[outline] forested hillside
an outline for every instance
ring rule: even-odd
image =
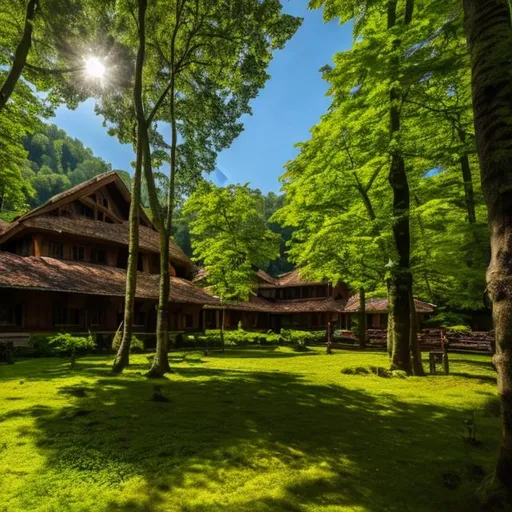
[[[27,155],[21,166],[22,175],[24,183],[25,204],[13,203],[7,196],[4,200],[0,195],[0,215],[4,218],[8,219],[26,209],[33,208],[42,204],[54,195],[95,176],[113,170],[111,165],[93,154],[92,150],[84,146],[80,140],[69,137],[65,131],[52,124],[41,124],[40,129],[34,133],[23,137],[22,142]],[[128,180],[130,179],[127,172],[117,170]]]

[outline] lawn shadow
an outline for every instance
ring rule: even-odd
[[[113,499],[104,510],[167,510],[163,504],[182,499],[192,500],[180,509],[190,511],[224,510],[230,512],[241,510],[303,510],[306,505],[372,508],[372,503],[382,504],[387,492],[394,505],[388,510],[430,510],[432,497],[443,492],[442,474],[447,471],[463,472],[460,462],[468,453],[460,438],[466,416],[456,411],[431,405],[403,403],[388,395],[379,398],[364,391],[336,385],[313,385],[299,375],[286,372],[254,372],[213,369],[206,367],[178,367],[174,378],[158,381],[158,386],[169,402],[154,402],[155,383],[140,377],[111,377],[100,363],[97,371],[102,374],[93,387],[79,384],[60,389],[70,397],[71,405],[52,412],[39,407],[25,412],[34,416],[34,428],[24,434],[34,437],[38,449],[45,455],[47,469],[59,473],[72,473],[79,480],[121,489],[126,482],[135,477],[142,478],[145,486],[138,499]],[[206,505],[193,501],[194,493],[229,487],[229,476],[272,473],[275,467],[288,469],[298,477],[292,482],[268,482],[270,488],[282,487],[278,497],[264,492],[235,503],[222,502]],[[433,474],[425,465],[434,455],[439,462],[439,474]],[[393,488],[389,488],[389,480],[378,476],[393,474]],[[445,510],[446,503],[436,503],[433,509]],[[94,373],[93,361],[87,364],[87,373]],[[461,496],[454,492],[454,500]]]

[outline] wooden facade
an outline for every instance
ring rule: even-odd
[[[22,216],[10,224],[2,223],[0,229],[0,333],[99,332],[116,332],[123,318],[124,298],[128,248],[130,194],[117,173],[107,173],[56,196],[42,206]],[[217,300],[191,282],[193,270],[191,261],[171,239],[169,265],[171,276],[169,327],[171,331],[199,330],[203,328],[201,310],[205,304],[219,304]],[[139,272],[134,317],[134,332],[154,333],[156,329],[156,307],[158,298],[159,236],[141,209]]]

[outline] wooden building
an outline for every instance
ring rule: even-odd
[[[17,333],[83,332],[112,333],[119,328],[123,314],[128,253],[130,193],[118,174],[110,171],[57,195],[41,206],[8,223],[0,221],[0,338]],[[241,325],[244,329],[261,331],[271,329],[276,332],[282,329],[323,330],[332,321],[335,328],[349,328],[351,315],[357,312],[358,298],[350,296],[347,286],[341,282],[335,285],[325,281],[307,281],[295,270],[275,278],[262,271],[257,272],[257,284],[249,301],[225,304],[198,285],[204,281],[204,272],[197,273],[193,279],[194,267],[181,249],[171,239],[169,265],[171,277],[169,328],[174,331],[196,330],[221,327],[221,310],[225,309],[225,327],[234,329]],[[141,207],[140,214],[140,241],[134,323],[134,331],[155,334],[159,274],[159,235]],[[384,327],[387,321],[387,304],[380,299],[368,301],[369,327]],[[422,315],[434,311],[432,306],[417,300],[417,311]]]
[[[282,329],[311,330],[321,330],[325,329],[330,319],[336,327],[344,326],[345,318],[344,308],[349,298],[349,290],[343,282],[334,286],[326,281],[309,281],[301,277],[299,270],[295,270],[274,278],[261,270],[257,273],[257,284],[248,302],[236,302],[223,305],[226,310],[225,317],[225,328],[230,329],[236,328],[240,325],[247,330],[272,330],[277,333]],[[207,328],[219,328],[221,323],[220,306],[205,306],[205,324]],[[195,282],[202,282],[206,277],[205,273],[201,272],[195,277]]]
[[[117,330],[123,317],[128,248],[130,193],[118,174],[110,172],[76,186],[52,198],[45,204],[25,214],[10,224],[2,222],[0,226],[0,333],[73,331],[113,332]],[[173,330],[196,330],[202,328],[201,310],[205,304],[217,305],[219,301],[191,282],[194,267],[181,249],[171,239],[169,264],[171,275],[171,285],[169,327]],[[135,312],[135,331],[154,333],[156,326],[156,306],[158,298],[159,262],[159,236],[148,217],[141,208],[140,244]]]
[[[367,320],[367,327],[370,329],[386,329],[388,324],[388,300],[385,298],[370,298],[366,300],[365,308]],[[436,306],[416,298],[414,300],[417,316],[420,325],[433,314]],[[348,328],[351,324],[351,317],[359,314],[360,308],[360,301],[359,294],[351,296],[345,307],[345,311]]]

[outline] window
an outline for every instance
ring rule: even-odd
[[[61,259],[63,259],[64,253],[64,247],[62,243],[54,242],[50,242],[49,245],[49,251],[50,257]]]
[[[96,327],[101,326],[102,322],[102,310],[95,310],[89,312],[89,322],[90,326],[92,326]]]
[[[142,304],[138,303],[135,303],[134,307],[133,324],[137,326],[145,326],[146,314],[146,313],[142,311]]]
[[[185,314],[184,317],[184,327],[187,328],[193,328],[194,326],[194,315],[192,314]]]
[[[76,261],[84,261],[85,259],[85,248],[82,246],[73,246],[73,250],[72,259]]]
[[[97,220],[100,221],[104,221],[104,213],[100,211],[98,211],[97,214]]]
[[[0,326],[21,326],[22,322],[22,305],[17,305],[15,306],[0,306]]]
[[[139,253],[138,255],[137,266],[137,270],[141,272],[144,270],[143,261],[143,255]]]
[[[91,249],[91,262],[101,265],[106,265],[107,261],[107,254],[106,250],[102,249],[93,249],[95,248]]]
[[[54,323],[55,325],[64,326],[79,326],[81,322],[81,312],[78,308],[62,307],[57,307],[55,310]]]

